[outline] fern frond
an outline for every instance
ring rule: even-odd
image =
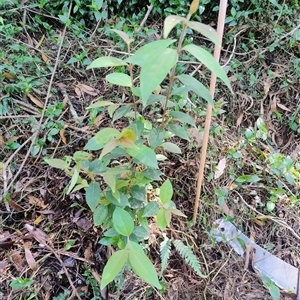
[[[163,240],[160,244],[160,249],[161,265],[161,269],[160,276],[161,276],[165,269],[166,269],[170,255],[171,251],[170,252],[171,246],[171,244],[172,240],[170,239],[165,235],[164,236],[164,242]]]
[[[53,297],[52,300],[66,300],[68,297],[70,293],[70,291],[66,290],[65,289],[63,293],[62,291],[58,296]]]
[[[201,267],[197,257],[196,256],[192,251],[190,247],[185,245],[182,241],[178,240],[174,240],[173,243],[176,249],[182,257],[187,264],[194,270],[196,274],[202,278],[206,278],[206,276],[202,274],[201,269]]]

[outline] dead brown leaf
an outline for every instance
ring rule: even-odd
[[[18,272],[22,272],[25,266],[25,260],[23,256],[20,251],[16,250],[12,250],[10,254],[10,258]]]
[[[79,218],[81,219],[77,219],[73,220],[75,224],[85,232],[86,232],[92,227],[92,223],[86,218]]]
[[[38,99],[29,93],[28,92],[27,96],[31,101],[39,107],[42,108],[44,108],[44,104]]]
[[[283,110],[291,112],[291,110],[284,105],[280,103],[277,103],[277,106]]]
[[[5,144],[5,140],[3,136],[1,134],[0,137],[0,147],[3,147]]]
[[[29,203],[37,207],[39,207],[45,209],[48,205],[44,203],[44,201],[32,195],[28,195],[27,198],[28,196]]]
[[[104,119],[104,115],[103,114],[99,114],[95,119],[94,121],[94,125],[98,127],[102,124],[100,123],[103,123]]]
[[[23,246],[24,247],[25,255],[26,260],[28,265],[32,270],[36,270],[37,268],[37,264],[30,249],[31,245],[31,242],[25,242]]]
[[[290,155],[292,159],[296,160],[299,156],[300,154],[300,145],[299,143],[293,151],[292,151]]]
[[[44,219],[45,218],[41,215],[39,216],[34,220],[34,224],[37,225],[41,223]]]
[[[13,80],[17,78],[15,75],[8,72],[4,72],[4,77],[7,79]]]
[[[236,126],[239,127],[240,127],[241,123],[243,119],[244,114],[242,113],[238,118],[236,122]]]
[[[75,88],[75,92],[78,98],[80,98],[82,93],[81,94],[81,90],[76,86]]]
[[[62,141],[65,145],[67,144],[67,140],[65,136],[65,130],[67,127],[67,125],[65,125],[60,131],[59,133]]]
[[[201,147],[202,147],[203,140],[203,136],[204,136],[203,132],[198,132],[200,131],[196,128],[190,128],[189,130],[188,128],[188,133],[193,141],[196,145],[196,147],[200,148]]]
[[[43,60],[46,64],[50,64],[50,60],[48,56],[42,52],[41,55]]]
[[[87,85],[79,83],[79,84],[76,85],[76,87],[77,87],[82,91],[80,92],[84,92],[92,96],[97,96],[97,93],[95,89]]]
[[[225,202],[221,204],[220,207],[222,210],[227,216],[234,217],[234,215],[233,211],[229,208]]]
[[[25,210],[24,208],[12,200],[8,200],[7,203],[8,201],[9,206],[13,208],[15,210],[19,212],[21,212]]]

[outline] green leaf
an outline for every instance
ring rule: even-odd
[[[113,29],[110,30],[116,33],[123,39],[126,44],[129,44],[135,40],[130,38],[129,37],[127,34],[127,33],[124,32],[119,30]]]
[[[133,231],[134,227],[134,222],[130,214],[126,211],[118,207],[116,207],[114,212],[113,215],[113,224],[116,231],[120,234],[125,236],[129,236]]]
[[[191,44],[182,48],[182,50],[184,50],[190,53],[191,54],[200,61],[227,85],[231,92],[233,92],[231,87],[230,82],[225,72],[212,55],[206,50],[198,46]]]
[[[9,285],[13,290],[18,289],[24,289],[30,287],[34,282],[33,280],[29,278],[24,278],[18,277],[14,279]]]
[[[257,182],[261,180],[261,178],[260,178],[256,175],[241,175],[243,176],[239,176],[236,180],[236,183],[253,183]]]
[[[133,231],[134,234],[139,238],[145,239],[149,237],[149,235],[148,230],[141,226],[135,226],[134,230]]]
[[[192,126],[196,126],[195,123],[194,117],[193,119],[190,115],[189,115],[185,113],[178,111],[171,111],[170,115],[175,119],[181,122],[182,123],[186,123]]]
[[[92,156],[90,153],[82,151],[76,151],[73,155],[73,159],[76,161],[80,161],[89,160],[93,157]]]
[[[128,259],[128,252],[125,248],[125,250],[121,250],[117,251],[110,257],[105,266],[103,271],[102,276],[100,288],[101,290],[111,282],[112,282],[117,275],[121,271]]]
[[[115,175],[107,172],[102,175],[102,176],[106,184],[109,186],[113,193],[115,193],[116,189],[116,179]]]
[[[164,204],[168,203],[172,198],[173,194],[173,188],[171,183],[169,179],[168,179],[161,185],[160,190],[160,194],[159,192],[161,202]]]
[[[160,208],[157,213],[156,218],[157,224],[160,230],[164,230],[168,225],[168,223],[166,219],[166,210],[162,208]]]
[[[191,266],[197,275],[202,278],[207,278],[201,271],[201,267],[197,257],[196,256],[192,251],[190,247],[186,246],[181,240],[175,240],[173,243],[176,249],[183,258],[188,265]]]
[[[160,103],[164,104],[166,101],[166,96],[158,94],[151,94],[148,99],[147,102],[144,107],[145,108],[150,105],[152,105],[160,102]]]
[[[172,153],[182,154],[181,153],[181,149],[175,144],[170,142],[166,142],[160,145],[166,150]]]
[[[135,147],[137,148],[130,148],[126,149],[126,152],[135,159],[139,161],[141,163],[149,167],[154,168],[158,168],[156,156],[155,152],[150,148],[146,146],[142,145],[140,146]]]
[[[145,186],[141,186],[135,185],[130,189],[130,193],[132,197],[140,201],[145,201],[146,197],[146,190]]]
[[[137,250],[131,249],[128,253],[128,258],[130,265],[133,270],[137,275],[148,283],[154,286],[159,289],[161,289],[161,286],[158,279],[158,276],[154,267],[149,258],[143,253]]]
[[[115,110],[113,117],[112,123],[113,122],[114,122],[119,119],[126,115],[126,114],[132,110],[132,106],[130,105],[122,105],[122,106]]]
[[[149,136],[149,143],[151,147],[152,148],[154,149],[162,144],[164,140],[165,135],[165,131],[158,127],[155,127],[150,131]]]
[[[141,86],[140,84],[142,99],[142,103],[145,108],[147,101],[153,90],[155,90],[166,77],[171,69],[177,62],[178,58],[178,52],[174,49],[167,48],[162,50],[159,54],[154,56],[150,56],[147,61],[143,65],[141,71],[140,78]]]
[[[52,167],[57,168],[62,170],[66,169],[69,165],[67,162],[61,159],[48,159],[46,158],[44,159],[46,163],[50,165]]]
[[[95,210],[99,203],[100,195],[100,186],[98,182],[91,182],[87,188],[86,189],[86,201],[92,212]]]
[[[217,46],[220,47],[221,45],[218,35],[215,29],[210,26],[203,24],[199,22],[192,21],[188,21],[187,23],[188,27],[200,33],[211,41]]]
[[[171,252],[171,244],[172,240],[170,239],[165,235],[164,236],[164,241],[161,242],[160,247],[161,266],[161,268],[160,276],[162,275],[167,266]]]
[[[106,154],[111,153],[111,151],[115,149],[118,145],[118,141],[115,139],[114,139],[110,141],[104,146],[100,156],[99,159],[102,159]]]
[[[150,57],[158,55],[160,52],[176,41],[175,39],[171,40],[164,39],[152,42],[151,42],[143,46],[136,51],[133,56],[127,58],[125,61],[137,65],[142,66],[148,61]]]
[[[112,73],[108,75],[107,74],[106,79],[109,83],[121,86],[130,87],[132,86],[132,84],[130,76],[126,74],[122,73]]]
[[[110,57],[110,56],[108,57],[101,57],[93,61],[87,68],[88,69],[106,67],[110,67],[127,65],[128,64],[124,61],[120,59],[114,57]]]
[[[95,226],[98,226],[102,224],[106,219],[108,215],[108,207],[104,205],[98,205],[93,214],[93,221]]]
[[[110,141],[115,138],[119,138],[119,137],[121,134],[117,129],[113,128],[102,128],[95,136],[96,142],[99,144],[106,144]]]
[[[104,143],[101,143],[97,142],[96,138],[95,136],[91,138],[88,142],[84,148],[84,150],[88,150],[93,151],[102,149],[104,147]]]
[[[213,106],[214,104],[213,99],[208,89],[200,82],[196,79],[189,75],[185,74],[182,74],[176,77],[188,88],[188,89],[193,91],[195,93],[200,97],[207,101],[209,104]]]
[[[76,184],[79,177],[79,173],[77,169],[75,168],[74,167],[74,171],[70,184],[66,193],[67,193],[67,195],[70,193]]]
[[[168,211],[175,215],[183,217],[188,217],[179,210],[175,208],[171,208],[173,209],[168,209]]]
[[[275,284],[274,282],[269,288],[270,295],[272,296],[273,300],[280,300],[281,298],[280,294],[280,290]]]
[[[150,202],[144,207],[143,212],[143,217],[152,217],[158,212],[159,208],[159,206],[157,202],[156,201],[152,201]]]
[[[185,128],[179,125],[175,124],[172,124],[172,123],[168,125],[168,129],[174,134],[179,137],[185,140],[190,141],[190,139],[188,133]]]
[[[114,105],[114,103],[109,101],[99,101],[87,107],[87,109],[92,109],[102,107],[111,106],[109,105]]]
[[[171,31],[178,23],[183,22],[187,19],[184,18],[176,15],[170,15],[166,17],[164,23],[164,35],[163,33],[164,39],[166,39]]]

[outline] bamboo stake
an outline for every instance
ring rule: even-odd
[[[203,142],[200,159],[200,164],[197,183],[195,203],[194,202],[193,224],[195,224],[197,218],[200,202],[201,186],[202,186],[206,156],[208,144],[209,134],[211,121],[212,107],[209,103],[207,109],[205,125],[204,131]],[[227,0],[220,0],[220,7],[219,11],[218,20],[217,32],[220,42],[222,42],[222,39],[224,30],[224,26],[226,14]],[[216,74],[212,73],[210,83],[210,94],[214,100],[214,96],[216,81]],[[218,62],[220,57],[221,47],[215,46],[214,57]]]

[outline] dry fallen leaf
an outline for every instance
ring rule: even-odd
[[[7,201],[10,207],[11,207],[18,212],[21,212],[26,210],[21,206],[12,200],[9,200]]]
[[[97,93],[95,89],[87,85],[79,83],[76,87],[78,87],[81,91],[93,96],[97,96]]]
[[[42,52],[41,54],[43,61],[47,64],[51,63],[50,62],[50,60],[48,56]]]
[[[217,169],[215,173],[214,179],[216,179],[220,177],[223,173],[226,166],[226,158],[224,158],[220,160],[216,168]]]
[[[39,216],[34,220],[34,224],[37,225],[39,225],[44,219],[45,218],[41,215]]]
[[[291,112],[291,110],[284,105],[279,103],[277,103],[277,106],[283,110]]]
[[[15,75],[8,72],[4,72],[4,76],[6,79],[10,79],[10,80],[18,78],[15,76]]]
[[[65,136],[65,130],[67,127],[67,125],[65,125],[64,128],[61,129],[59,133],[62,141],[65,145],[67,144],[67,140]]]
[[[0,147],[3,147],[5,143],[4,137],[1,135],[0,136]]]
[[[44,203],[44,201],[32,195],[28,195],[27,198],[28,196],[29,203],[37,207],[39,207],[44,209],[48,206]]]
[[[42,108],[44,108],[44,104],[38,99],[29,93],[28,92],[27,96],[31,101],[39,107]]]
[[[29,266],[32,270],[36,270],[37,268],[37,264],[30,249],[31,245],[31,242],[25,242],[23,246],[24,247],[25,255],[26,260]]]
[[[296,160],[300,155],[300,144],[298,145],[297,145],[295,149],[292,151],[290,155],[293,160]]]
[[[242,113],[238,118],[236,122],[236,126],[239,127],[240,126],[243,119],[244,114]]]
[[[200,131],[196,128],[190,128],[189,130],[188,128],[188,132],[191,138],[198,148],[202,147],[203,139],[203,134],[204,136],[203,132],[198,132]]]
[[[14,266],[17,270],[18,272],[22,272],[25,266],[25,262],[24,258],[21,254],[21,252],[17,250],[12,250],[14,251],[11,251],[10,255],[9,255],[12,262],[13,262]]]

